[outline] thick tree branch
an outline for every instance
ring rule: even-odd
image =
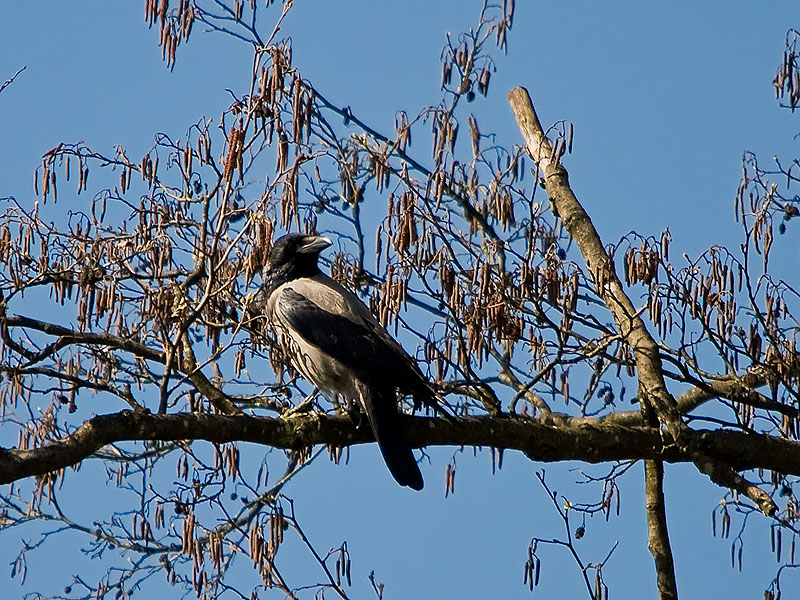
[[[646,506],[648,525],[648,547],[653,557],[657,575],[657,584],[660,600],[677,600],[678,596],[674,567],[674,561],[667,527],[663,485],[664,467],[661,461],[645,460],[645,480]]]
[[[122,411],[93,417],[68,436],[40,448],[0,450],[0,483],[8,483],[27,477],[45,474],[77,464],[108,444],[129,441],[159,441],[204,440],[216,443],[249,442],[287,449],[298,449],[320,444],[342,447],[374,441],[368,427],[355,427],[349,418],[310,413],[294,415],[290,418],[186,413],[159,415],[143,412]],[[612,425],[597,419],[569,419],[560,424],[551,416],[546,420],[518,417],[468,417],[452,422],[447,419],[408,416],[405,420],[409,440],[414,447],[461,445],[520,450],[533,461],[550,462],[572,460],[596,463],[620,460],[650,459],[671,462],[683,462],[691,460],[673,444],[664,441],[657,429]],[[740,470],[759,468],[800,475],[800,443],[774,437],[728,431],[696,431],[695,443],[701,451]]]
[[[648,402],[652,404],[660,420],[666,425],[673,437],[677,440],[685,428],[678,412],[675,400],[668,391],[664,379],[659,348],[624,290],[613,263],[589,216],[570,188],[567,171],[559,161],[558,145],[554,148],[549,141],[534,109],[526,88],[516,87],[509,94],[509,101],[531,156],[537,165],[555,214],[562,219],[569,234],[576,242],[591,274],[597,291],[612,314],[621,335],[633,350],[639,382]]]
[[[649,405],[679,448],[689,456],[699,469],[720,485],[734,489],[746,495],[757,504],[764,514],[772,515],[778,508],[767,494],[735,473],[728,465],[719,463],[703,453],[695,443],[693,431],[683,422],[674,397],[667,389],[658,345],[650,333],[624,290],[613,264],[589,216],[576,197],[569,184],[567,171],[559,161],[562,145],[551,145],[533,107],[529,94],[525,88],[516,87],[509,94],[508,99],[531,156],[537,165],[555,213],[562,219],[567,230],[576,242],[592,276],[599,295],[612,314],[619,332],[632,349],[635,358],[640,397],[643,410]]]

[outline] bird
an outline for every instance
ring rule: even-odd
[[[413,397],[415,407],[426,405],[443,412],[437,401],[434,389],[417,364],[379,322],[364,303],[352,292],[321,271],[318,262],[321,252],[333,244],[325,236],[290,233],[275,241],[268,255],[262,275],[262,291],[267,322],[274,332],[285,357],[294,369],[331,401],[340,396],[365,413],[386,465],[397,483],[415,490],[423,489],[423,479],[402,425],[397,393]]]

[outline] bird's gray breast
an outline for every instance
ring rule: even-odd
[[[301,335],[292,327],[288,314],[292,300],[298,295],[311,302],[320,310],[343,317],[357,325],[372,327],[374,319],[366,307],[356,296],[326,276],[321,274],[311,278],[301,278],[282,284],[269,297],[266,307],[266,314],[291,365],[306,379],[331,399],[338,393],[350,399],[358,399],[356,374],[333,355],[322,350]]]

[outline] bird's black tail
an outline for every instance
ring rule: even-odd
[[[385,462],[394,479],[401,485],[407,486],[415,490],[421,490],[423,486],[423,479],[403,429],[398,410],[396,395],[393,390],[382,387],[362,384],[358,386],[363,406]]]

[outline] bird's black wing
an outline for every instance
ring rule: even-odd
[[[279,291],[280,295],[275,306],[285,324],[306,341],[353,371],[356,375],[367,379],[380,378],[387,384],[402,387],[410,377],[415,378],[420,377],[409,363],[409,357],[392,346],[379,335],[368,327],[339,314],[326,310],[292,288],[286,288]]]
[[[345,367],[352,375],[354,388],[361,402],[387,466],[397,482],[416,490],[423,489],[423,479],[399,419],[395,388],[405,386],[409,377],[417,375],[406,354],[389,343],[383,336],[366,325],[324,308],[290,287],[279,290],[275,305],[281,321],[292,330],[292,334],[301,337],[307,343]],[[314,292],[306,286],[303,291]],[[321,292],[319,298],[326,297]]]

